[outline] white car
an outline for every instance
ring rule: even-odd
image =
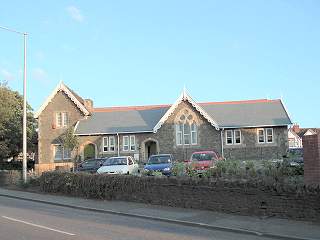
[[[102,174],[104,173],[109,174],[134,174],[139,172],[139,168],[138,165],[131,156],[121,156],[117,157],[112,157],[107,159],[103,164],[97,171],[97,173]]]

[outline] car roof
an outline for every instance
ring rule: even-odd
[[[212,153],[216,153],[216,152],[212,150],[213,151],[202,151],[194,152],[191,154],[203,154]]]
[[[156,156],[171,156],[171,154],[154,154],[156,155],[151,155],[151,157]]]

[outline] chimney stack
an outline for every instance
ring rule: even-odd
[[[292,128],[295,133],[298,133],[300,130],[300,128],[298,124],[296,123],[295,123]]]
[[[92,112],[93,108],[93,101],[90,99],[84,99],[84,105],[86,109],[90,112]]]

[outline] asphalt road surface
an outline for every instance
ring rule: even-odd
[[[21,200],[12,199],[0,196],[0,240],[43,240],[47,239],[54,240],[113,240],[151,240],[173,240],[196,239],[203,240],[207,239],[228,240],[250,240],[255,239],[262,240],[267,238],[221,231],[206,230],[202,228],[183,226],[169,223],[154,221],[131,217],[120,216],[109,214],[93,212],[68,208]]]

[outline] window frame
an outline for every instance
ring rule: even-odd
[[[126,136],[123,136],[123,145],[122,143],[123,147],[122,146],[123,151],[127,152],[128,150],[129,152],[130,146],[130,140],[128,135],[124,135]],[[127,144],[125,144],[126,141],[124,140],[127,139]],[[127,149],[124,148],[127,147]]]
[[[242,143],[242,134],[240,129],[235,129],[233,132],[234,142],[233,140],[234,144],[235,145],[241,145]],[[236,132],[239,132],[239,137],[240,141],[238,144],[236,141]]]
[[[136,140],[135,135],[130,135],[129,138],[129,151],[136,151]],[[133,142],[132,140],[133,138]]]
[[[196,124],[194,121],[193,124],[192,122],[190,126],[191,138],[191,145],[197,145],[198,143],[198,138],[197,133],[198,129]],[[193,142],[193,134],[195,137],[195,142]],[[194,129],[191,128],[194,126]]]
[[[65,157],[65,151],[68,149],[64,148],[64,146],[60,144],[54,144],[53,147],[53,160],[55,161],[59,161],[68,160],[72,159],[72,155],[71,157],[72,154],[70,150],[67,150],[70,152],[70,156],[69,157]],[[59,146],[61,149],[61,156],[63,157],[59,158],[56,158],[56,150]]]
[[[233,145],[234,143],[233,130],[226,130],[225,137],[225,141],[226,145]],[[231,137],[228,137],[228,132],[231,133]],[[231,139],[231,143],[228,143],[228,138]]]
[[[102,151],[105,152],[109,152],[109,138],[107,137],[103,137],[102,142]],[[106,148],[108,150],[105,150],[105,146]],[[104,143],[107,142],[107,144]],[[106,140],[108,141],[105,141]]]
[[[176,145],[179,146],[183,145],[183,123],[178,123],[180,124],[176,124]],[[182,125],[182,129],[180,129],[181,127]],[[180,137],[177,136],[181,135],[180,136]],[[178,141],[179,138],[179,143]]]
[[[115,140],[115,136],[109,136],[108,142],[109,146],[109,152],[115,152],[116,148],[115,146],[116,146]],[[113,144],[111,146],[111,138],[113,140]],[[110,149],[113,147],[113,150]]]
[[[187,122],[183,124],[183,145],[187,145],[185,146],[191,145],[191,127],[189,123]],[[185,131],[185,126],[189,131],[190,132],[186,134]],[[189,140],[189,143],[186,143],[186,140]],[[187,138],[185,138],[185,136],[190,136]]]
[[[64,111],[58,111],[60,112],[55,112],[55,124],[57,128],[67,128],[69,124],[69,113]],[[59,118],[61,118],[61,122],[60,124]]]
[[[274,133],[273,128],[266,128],[265,131],[265,136],[266,140],[265,138],[266,141],[264,142],[269,143],[273,143],[274,141]],[[268,132],[268,130],[271,130],[271,133],[272,141],[268,141],[268,135],[269,137]]]
[[[265,144],[266,142],[266,135],[265,128],[258,128],[257,131],[257,140],[258,144]],[[260,142],[260,136],[259,131],[262,130],[263,132],[263,142]]]

